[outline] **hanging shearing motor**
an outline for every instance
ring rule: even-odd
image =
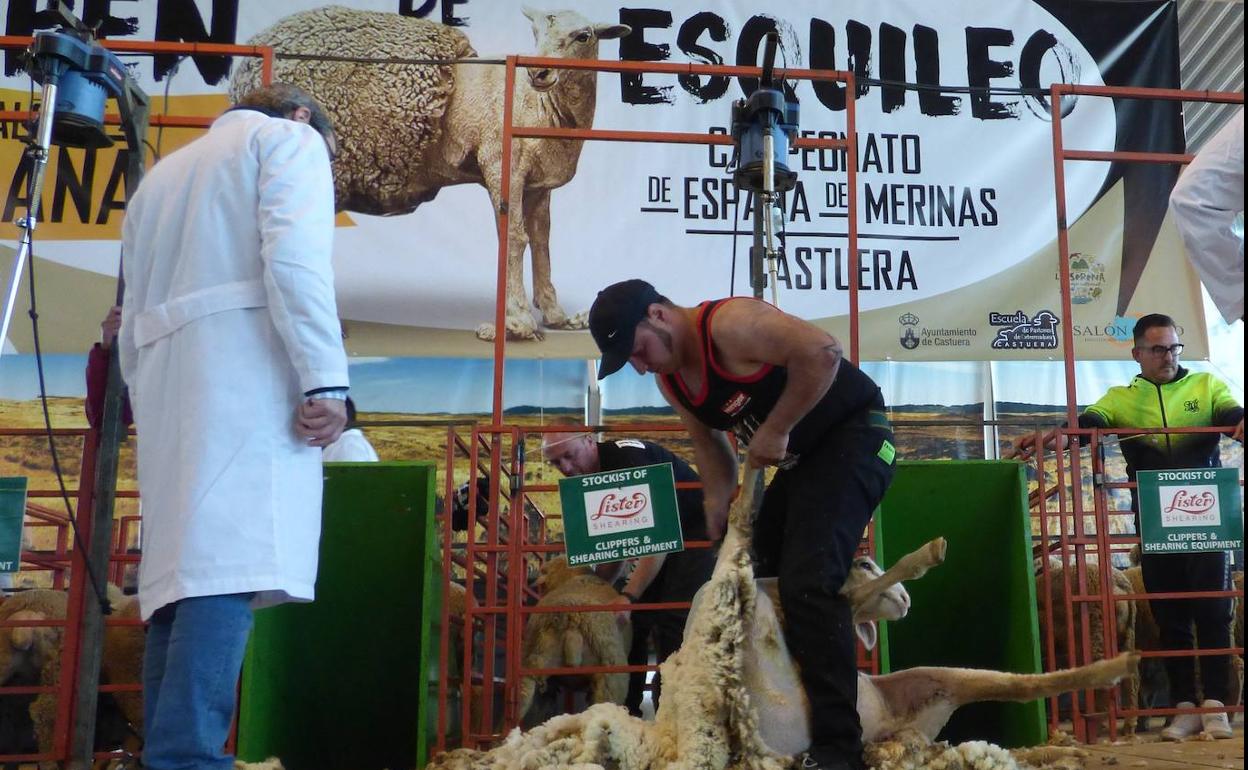
[[[795,187],[798,175],[786,165],[789,143],[796,135],[799,119],[799,104],[795,95],[786,96],[782,81],[775,78],[774,67],[778,36],[773,30],[766,35],[762,72],[757,89],[747,98],[734,102],[732,110],[732,135],[736,144],[734,181],[736,188],[754,193],[754,244],[751,250],[751,283],[756,297],[761,297],[769,274],[772,291],[772,303],[779,305],[776,284],[778,251],[775,238],[782,218],[781,195]]]

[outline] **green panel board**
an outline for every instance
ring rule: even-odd
[[[948,539],[947,561],[920,579],[906,584],[913,601],[908,617],[888,626],[888,661],[892,671],[926,665],[984,668],[1021,673],[1040,673],[1041,657],[1032,562],[1030,524],[1024,472],[1021,463],[1000,461],[901,461],[877,518],[877,551],[882,565],[889,565],[937,536]],[[986,740],[1008,747],[1031,746],[1047,740],[1044,703],[1036,701],[1023,704],[984,703],[965,706],[954,714],[941,737],[951,741]]]
[[[436,542],[433,525],[435,470],[434,463],[327,463],[316,602],[289,604],[258,612],[244,668],[239,719],[238,758],[252,763],[276,755],[289,770],[403,770],[424,765],[432,700],[426,698],[428,667],[437,645],[429,631],[434,609]]]

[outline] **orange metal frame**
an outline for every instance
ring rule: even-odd
[[[274,53],[272,47],[209,43],[181,43],[157,41],[108,40],[99,41],[103,47],[118,54],[156,54],[161,53],[190,55],[237,56],[260,58],[262,63],[262,82],[268,84],[272,79]],[[216,117],[151,115],[148,124],[157,127],[186,128],[208,128]],[[0,49],[26,48],[33,42],[33,36],[0,36]],[[19,122],[29,120],[37,114],[29,110],[0,110],[0,122]],[[114,113],[105,114],[104,122],[109,125],[120,125],[120,116]]]
[[[1133,487],[1134,482],[1106,483],[1099,450],[1106,436],[1119,433],[1164,432],[1219,432],[1218,428],[1153,430],[1147,429],[1081,430],[1073,427],[1050,434],[1066,437],[1069,448],[1056,452],[1055,461],[1060,529],[1058,551],[1064,564],[1074,563],[1078,594],[1072,594],[1070,569],[1062,570],[1065,596],[1067,649],[1079,657],[1069,664],[1091,662],[1090,608],[1093,601],[1102,605],[1102,632],[1107,655],[1116,655],[1115,602],[1123,600],[1146,600],[1150,598],[1194,598],[1238,595],[1233,591],[1172,594],[1112,595],[1110,569],[1098,569],[1100,585],[1088,594],[1087,556],[1092,545],[1104,565],[1113,546],[1137,544],[1140,537],[1109,537],[1109,516],[1131,513],[1109,509],[1108,490]],[[1064,165],[1068,161],[1108,161],[1187,164],[1195,157],[1189,154],[1124,151],[1091,151],[1065,148],[1062,130],[1061,97],[1065,95],[1173,101],[1201,101],[1228,104],[1244,104],[1244,93],[1056,84],[1049,87],[1050,101],[1060,287],[1063,319],[1074,318],[1071,296],[1069,232]],[[1078,425],[1074,343],[1072,323],[1063,323],[1063,354],[1068,426]],[[1049,671],[1056,669],[1054,629],[1048,595],[1051,577],[1047,557],[1041,560],[1042,603],[1049,632],[1045,641]],[[1082,710],[1078,698],[1072,698],[1072,716],[1078,740],[1094,739],[1101,715],[1093,707]],[[1078,438],[1089,439],[1092,450],[1093,512],[1084,512],[1082,469]],[[1177,709],[1118,709],[1115,698],[1109,698],[1107,719],[1110,738],[1117,738],[1117,715],[1134,716],[1178,714]],[[1042,544],[1050,543],[1044,474],[1045,456],[1037,453],[1038,504]],[[1231,650],[1146,652],[1144,657],[1241,653],[1242,649]],[[1096,531],[1090,537],[1084,530],[1084,515],[1095,515]],[[1050,709],[1051,729],[1057,729],[1057,706],[1054,698]],[[1074,534],[1066,533],[1067,515],[1072,517]],[[1078,608],[1080,633],[1076,640],[1075,608]],[[1091,692],[1084,695],[1090,705]]]
[[[506,60],[504,92],[500,197],[497,221],[499,243],[495,319],[493,425],[500,426],[503,418],[503,386],[506,337],[506,300],[509,212],[513,141],[518,138],[536,138],[725,145],[732,145],[732,138],[722,134],[525,127],[514,125],[514,99],[516,69],[529,67],[616,73],[684,74],[753,77],[761,76],[760,67],[564,59],[547,57],[509,56]],[[847,251],[857,258],[858,229],[857,220],[856,78],[852,72],[827,70],[788,69],[782,73],[786,79],[844,82],[846,91],[846,139],[797,138],[792,145],[798,149],[845,149],[847,157],[846,167],[849,191],[847,205],[848,214]],[[858,361],[858,281],[850,281],[850,359]]]
[[[23,551],[21,559],[27,569],[52,572],[52,588],[65,589],[67,571],[69,595],[66,618],[40,621],[0,621],[0,628],[19,627],[55,627],[63,629],[61,676],[57,685],[0,687],[0,697],[9,695],[55,693],[57,705],[53,746],[50,752],[19,755],[0,755],[0,762],[63,762],[67,757],[73,706],[72,692],[79,660],[80,640],[79,631],[83,603],[86,599],[86,581],[75,576],[85,575],[84,552],[79,548],[71,546],[71,522],[66,514],[37,503],[28,502],[25,515],[42,526],[57,527],[57,544],[54,553]],[[82,460],[79,470],[79,479],[93,478],[98,435],[94,430],[56,429],[52,434],[58,438],[80,438],[83,443]],[[90,483],[81,483],[76,489],[70,488],[67,493],[76,500],[74,515],[83,543],[90,537],[92,503]],[[140,691],[142,684],[136,682],[101,685],[100,692]],[[45,430],[0,428],[0,436],[46,436]],[[54,489],[30,489],[27,494],[28,499],[61,498],[61,491]],[[140,620],[110,619],[105,620],[107,626],[140,625]],[[137,492],[121,490],[116,496],[123,498],[136,498]],[[111,753],[101,752],[97,758],[112,757]],[[114,548],[113,557],[118,556],[118,548]]]
[[[463,639],[460,714],[461,745],[476,746],[496,740],[519,721],[519,685],[522,677],[653,671],[653,666],[603,666],[527,669],[522,666],[522,632],[526,616],[546,612],[604,612],[617,608],[598,606],[543,608],[524,603],[523,566],[528,555],[562,551],[560,543],[526,543],[526,513],[530,493],[555,491],[556,487],[527,485],[522,448],[527,438],[553,429],[524,429],[503,424],[503,383],[506,352],[506,297],[509,217],[513,142],[522,138],[729,145],[734,141],[723,134],[528,127],[514,125],[514,95],[517,69],[531,67],[616,73],[688,74],[760,77],[760,67],[560,59],[543,57],[511,56],[506,60],[501,191],[497,223],[499,243],[495,319],[492,425],[475,427],[466,446],[451,429],[447,447],[446,500],[454,496],[453,474],[457,444],[469,454],[469,512],[476,512],[478,472],[489,473],[489,513],[481,523],[472,515],[466,543],[454,546],[449,515],[444,521],[443,578],[447,585],[453,580],[452,564],[463,564],[466,606],[461,635]],[[848,181],[848,252],[857,255],[857,164],[855,83],[853,73],[827,70],[785,70],[784,78],[844,82],[847,94],[845,139],[797,138],[794,148],[845,149]],[[449,684],[447,680],[451,616],[443,606],[437,750],[446,749]],[[857,361],[859,340],[857,283],[850,282],[850,358]],[[684,431],[677,425],[611,426],[617,432]],[[632,612],[688,608],[688,602],[633,604]],[[494,696],[496,684],[502,687],[502,733],[494,731]],[[504,468],[514,483],[507,497],[508,513],[501,513],[500,486]],[[499,559],[506,554],[509,579],[500,598]],[[478,571],[484,572],[484,602],[477,602]],[[496,656],[503,654],[503,676],[500,683],[496,676]],[[480,663],[476,662],[475,634],[482,634]],[[689,542],[686,547],[711,547],[709,542]],[[473,724],[472,700],[481,701]],[[879,666],[874,653],[866,658],[868,665]],[[543,542],[546,534],[544,517],[540,524]],[[459,549],[465,554],[462,561],[455,559]],[[489,453],[488,463],[481,456],[482,450]]]

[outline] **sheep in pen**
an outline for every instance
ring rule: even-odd
[[[559,716],[527,732],[513,731],[500,746],[488,751],[456,749],[433,759],[431,770],[539,770],[545,768],[624,770],[784,770],[809,742],[808,711],[796,668],[787,650],[772,584],[755,580],[750,555],[750,520],[756,479],[747,477],[732,512],[713,576],[694,599],[681,649],[661,667],[665,693],[653,723],[634,718],[614,704],[598,704],[581,713]],[[1110,660],[1051,674],[1025,675],[971,669],[914,668],[882,676],[860,675],[858,701],[869,763],[878,770],[918,768],[1017,770],[1025,768],[1080,766],[1080,750],[1046,747],[1012,752],[979,741],[951,747],[933,741],[958,706],[985,700],[1027,701],[1068,691],[1110,687],[1136,670],[1139,655],[1125,654]],[[945,542],[939,539],[903,558],[887,572],[859,567],[844,589],[855,608],[855,620],[865,641],[874,641],[874,621],[904,617],[909,602],[900,581],[917,578],[944,560]]]

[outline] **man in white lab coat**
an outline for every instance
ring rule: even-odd
[[[123,229],[125,291],[119,351],[136,418],[139,481],[144,517],[139,593],[143,617],[151,621],[144,664],[145,732],[144,766],[152,770],[232,768],[232,758],[222,752],[235,706],[235,690],[254,608],[291,600],[312,600],[316,575],[322,491],[321,448],[337,439],[346,422],[347,366],[336,309],[331,262],[334,208],[330,159],[335,146],[332,129],[321,107],[301,88],[277,84],[257,90],[215,121],[205,135],[155,164],[129,203]]]
[[[1170,208],[1188,255],[1215,304],[1228,324],[1244,316],[1244,241],[1243,237],[1244,183],[1244,110],[1241,106],[1233,117],[1200,150],[1191,164],[1185,169],[1171,193]]]

